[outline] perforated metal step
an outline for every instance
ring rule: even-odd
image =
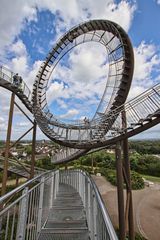
[[[59,190],[55,200],[53,201],[53,205],[51,209],[48,217],[46,222],[41,231],[39,238],[39,240],[89,240],[89,233],[87,224],[85,211],[83,205],[81,198],[78,192],[72,187],[66,184],[60,184],[59,186]]]

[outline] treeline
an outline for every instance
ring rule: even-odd
[[[134,150],[139,153],[142,154],[160,154],[160,140],[155,140],[153,141],[149,140],[141,141],[143,140],[139,141],[137,140],[135,141],[129,141],[129,146],[130,150]]]
[[[131,155],[130,158],[131,169],[137,172],[142,174],[149,175],[153,176],[160,177],[160,158],[157,157],[149,154],[150,155],[146,154],[142,155],[137,153],[135,153]]]

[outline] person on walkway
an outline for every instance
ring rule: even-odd
[[[19,84],[19,76],[17,72],[13,77],[13,84],[16,86],[20,85]]]
[[[22,90],[22,81],[23,81],[21,76],[17,75],[19,74],[17,72],[13,77],[13,84],[21,90]]]

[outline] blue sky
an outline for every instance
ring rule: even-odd
[[[119,23],[128,33],[134,47],[135,59],[135,68],[133,81],[129,96],[130,99],[142,92],[147,88],[160,81],[159,73],[160,59],[160,30],[159,26],[160,18],[160,0],[139,0],[129,1],[101,0],[97,1],[93,0],[16,0],[1,0],[0,19],[0,64],[8,67],[13,71],[21,74],[23,78],[31,89],[37,72],[40,65],[48,52],[59,37],[72,27],[81,22],[90,19],[108,19]],[[106,59],[106,55],[103,48],[100,46],[84,44],[84,46],[80,47],[68,54],[64,60],[58,65],[54,74],[54,80],[50,81],[47,96],[48,102],[53,113],[60,117],[72,119],[82,118],[85,116],[92,117],[102,95],[105,84],[105,80],[107,75],[104,63]],[[9,101],[10,93],[1,88],[0,109],[3,113],[0,117],[0,139],[5,138],[6,130],[6,123],[8,115]],[[13,138],[17,138],[26,129],[30,126],[24,117],[15,109]],[[151,138],[158,137],[156,133],[159,126],[140,135],[139,138]],[[40,132],[39,138],[44,137]]]

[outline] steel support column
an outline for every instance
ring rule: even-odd
[[[121,146],[120,142],[117,142],[116,145],[115,153],[116,157],[116,162],[117,180],[117,187],[118,203],[118,207],[119,225],[119,239],[121,240],[125,240],[125,233],[126,235],[125,228],[125,220],[124,205],[124,201],[123,184],[123,172],[122,167],[123,169],[121,154]]]
[[[128,204],[128,206],[126,206],[127,212],[126,218],[127,217],[128,219],[128,224],[129,234],[129,238],[130,240],[134,240],[135,239],[134,226],[133,208],[132,193],[131,181],[130,168],[129,153],[128,140],[127,138],[123,140],[123,152],[124,164],[125,174],[127,179],[126,190],[126,196],[127,198],[126,205]],[[122,113],[122,127],[127,128],[127,123],[126,114],[124,110]]]
[[[126,140],[123,140],[123,146],[124,162],[124,166],[127,178],[128,185],[128,187],[126,183],[126,185],[127,195],[129,196],[129,200],[128,203],[129,201],[128,214],[128,222],[129,234],[129,238],[130,240],[134,240],[135,238],[134,229],[134,225],[133,208],[132,193],[131,182],[130,169],[130,165],[128,153],[128,139],[124,139]]]
[[[5,151],[4,166],[3,171],[2,188],[1,195],[4,195],[6,191],[6,187],[8,175],[7,176],[8,166],[8,161],[10,145],[11,134],[12,126],[13,115],[14,107],[15,94],[13,93],[12,92],[10,103],[9,117],[8,122],[7,134],[6,141]]]
[[[35,120],[34,122],[33,129],[32,144],[32,148],[31,163],[30,178],[30,179],[34,177],[34,173],[35,161],[35,156],[36,142],[36,135],[37,125]]]

